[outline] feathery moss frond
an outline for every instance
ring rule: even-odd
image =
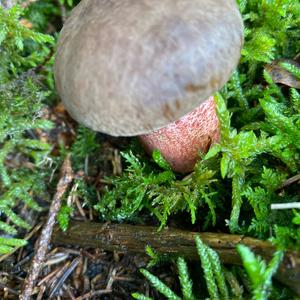
[[[246,270],[252,284],[253,291],[252,292],[253,295],[252,300],[263,300],[267,299],[271,292],[272,283],[271,279],[277,270],[283,258],[283,252],[281,251],[276,252],[271,260],[268,265],[258,256],[255,256],[251,250],[247,247],[243,245],[238,245],[237,249],[242,258],[244,266]]]
[[[36,195],[41,195],[44,190],[44,177],[46,173],[43,167],[51,149],[49,145],[34,138],[36,130],[48,130],[52,127],[52,123],[41,118],[42,101],[48,96],[48,92],[42,90],[39,79],[31,68],[42,62],[50,52],[48,45],[52,45],[54,40],[51,36],[35,32],[22,25],[19,19],[24,12],[18,5],[6,10],[0,6],[0,85],[0,212],[1,216],[0,229],[10,235],[16,235],[19,228],[29,229],[31,226],[20,216],[16,213],[15,208],[21,203],[26,205],[28,209],[41,210],[35,199]],[[0,243],[1,253],[8,252],[12,249],[26,244],[26,242],[19,239],[9,238],[5,239],[1,238]],[[26,168],[26,163],[32,166]]]

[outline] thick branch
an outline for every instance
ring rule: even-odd
[[[234,235],[218,233],[200,233],[168,228],[158,232],[156,227],[142,226],[137,226],[122,224],[103,224],[88,222],[80,222],[72,221],[68,230],[66,233],[61,232],[57,226],[55,229],[52,241],[57,244],[68,244],[83,247],[88,247],[101,248],[105,250],[127,252],[145,252],[145,245],[149,245],[160,253],[177,254],[190,259],[198,258],[194,241],[196,235],[200,235],[202,240],[209,246],[217,251],[223,263],[234,264],[241,264],[241,260],[236,250],[236,246],[241,243],[251,248],[257,254],[268,260],[270,259],[276,249],[271,243],[238,235]],[[296,293],[300,295],[300,254],[291,251],[286,253],[285,257],[277,273],[276,278],[293,289]]]

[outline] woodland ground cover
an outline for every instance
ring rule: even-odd
[[[212,267],[216,253],[197,239],[197,248],[204,272],[202,279],[195,282],[195,274],[203,272],[192,268],[190,277],[187,263],[181,257],[177,261],[179,280],[168,274],[172,291],[159,280],[165,267],[174,268],[173,259],[167,259],[150,248],[146,249],[156,267],[152,272],[156,277],[143,268],[143,273],[157,289],[168,298],[200,299],[208,296],[212,299],[239,298],[268,299],[292,299],[291,290],[275,282],[272,289],[271,279],[287,249],[298,251],[300,246],[300,209],[272,210],[270,204],[286,204],[299,202],[300,144],[300,56],[300,3],[295,0],[238,0],[245,26],[245,41],[239,66],[225,87],[215,96],[222,137],[219,144],[214,145],[207,154],[198,153],[203,158],[196,165],[193,173],[184,177],[174,173],[157,151],[151,159],[145,154],[135,139],[114,139],[97,133],[78,125],[68,117],[55,92],[52,69],[58,32],[72,7],[76,4],[71,1],[21,1],[19,6],[8,8],[0,7],[0,231],[0,253],[11,259],[16,263],[33,251],[32,240],[26,241],[26,236],[46,214],[59,177],[58,170],[66,156],[70,154],[75,177],[69,196],[65,196],[58,218],[61,229],[67,230],[70,219],[83,219],[90,215],[95,222],[125,222],[133,224],[155,225],[159,231],[167,225],[200,232],[206,231],[239,234],[263,240],[270,240],[278,249],[269,265],[253,255],[248,248],[239,248],[245,267],[222,266],[218,263]],[[145,289],[140,289],[134,286],[126,286],[127,297],[135,290],[145,294]],[[2,259],[2,276],[10,286],[3,272],[13,272]],[[159,293],[153,289],[148,296],[159,299]],[[116,299],[119,292],[109,295],[107,299]],[[72,286],[72,291],[77,297],[80,290]],[[22,278],[27,275],[25,269],[17,275]],[[195,293],[190,292],[193,280]],[[140,294],[136,296],[140,299],[146,299]],[[110,255],[106,262],[114,259]],[[7,255],[17,249],[14,255]]]

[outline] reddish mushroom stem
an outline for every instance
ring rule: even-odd
[[[196,161],[200,158],[199,153],[200,152],[206,153],[208,150],[211,144],[217,142],[220,136],[219,123],[215,108],[214,98],[210,97],[197,108],[177,121],[174,122],[164,127],[149,134],[138,137],[148,153],[151,153],[153,150],[158,149],[166,160],[169,162],[173,170],[180,173],[187,173],[193,170]]]

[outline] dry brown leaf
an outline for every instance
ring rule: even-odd
[[[275,83],[280,83],[287,86],[299,89],[300,87],[300,80],[297,78],[290,72],[284,68],[281,64],[284,63],[288,63],[295,66],[295,67],[300,68],[300,64],[298,63],[296,59],[295,60],[291,59],[278,59],[280,60],[275,60],[271,63],[267,65],[266,65],[265,69],[270,75]]]

